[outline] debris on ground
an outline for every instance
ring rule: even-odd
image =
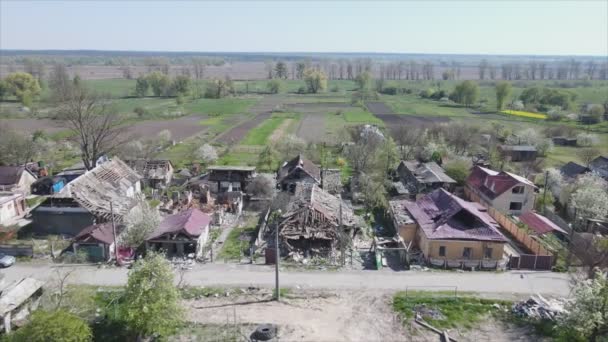
[[[512,313],[520,317],[524,317],[538,319],[555,320],[560,315],[565,312],[564,306],[566,301],[563,299],[546,299],[540,295],[529,297],[528,300],[519,302],[513,305],[512,309]]]
[[[432,308],[424,304],[421,304],[414,306],[413,311],[418,319],[418,317],[425,318],[429,318],[435,320],[443,320],[446,318],[441,312],[439,309]]]

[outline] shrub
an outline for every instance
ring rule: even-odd
[[[18,342],[44,342],[48,341],[65,342],[83,342],[92,340],[92,333],[90,328],[85,321],[75,315],[62,310],[52,312],[39,310],[33,313],[30,318],[30,322],[14,333],[7,336],[7,341]]]
[[[137,107],[133,110],[135,114],[137,114],[138,117],[143,117],[147,112],[145,108],[141,107]]]
[[[587,147],[594,146],[599,144],[599,138],[597,135],[588,133],[581,133],[577,135],[577,144],[580,146]]]

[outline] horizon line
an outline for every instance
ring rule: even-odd
[[[246,54],[269,55],[324,55],[338,54],[369,55],[428,55],[451,56],[478,56],[509,57],[583,57],[608,58],[608,55],[578,54],[541,54],[519,53],[462,53],[442,52],[438,53],[424,52],[382,52],[360,51],[287,51],[283,52],[271,51],[204,51],[182,50],[131,50],[109,49],[14,49],[0,48],[0,56],[2,51],[13,52],[36,52],[40,53],[47,52],[104,52],[135,53],[156,53],[161,54],[165,53],[172,54],[215,54],[219,55],[224,54]]]

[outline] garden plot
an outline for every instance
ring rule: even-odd
[[[327,134],[326,129],[326,114],[306,114],[300,122],[297,128],[296,135],[301,138],[308,142],[316,143],[327,142],[331,142],[331,136]]]
[[[0,124],[5,125],[14,130],[21,133],[26,133],[31,134],[38,130],[40,130],[48,134],[56,133],[68,129],[62,123],[61,121],[46,119],[32,119],[3,119]]]
[[[246,121],[234,127],[225,133],[217,139],[217,142],[227,144],[235,144],[241,141],[246,135],[249,131],[267,119],[271,117],[272,114],[268,112],[259,114],[253,118]]]
[[[173,140],[180,141],[197,134],[208,129],[208,127],[199,124],[201,120],[201,116],[190,116],[172,120],[150,120],[137,122],[126,126],[129,133],[133,134],[136,138],[143,137],[143,138],[156,136],[161,130],[169,130]]]

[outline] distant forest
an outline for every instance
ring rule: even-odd
[[[499,79],[510,80],[608,80],[608,59],[604,56],[559,56],[427,54],[377,53],[309,53],[299,52],[281,53],[259,52],[171,52],[68,50],[0,50],[0,65],[4,66],[3,71],[8,72],[19,69],[35,74],[45,66],[60,63],[70,67],[88,66],[111,67],[121,72],[124,78],[130,78],[142,73],[155,70],[188,75],[194,73],[195,78],[208,78],[202,71],[205,66],[221,67],[226,65],[238,63],[252,64],[246,69],[255,70],[254,78],[272,78],[275,63],[282,62],[291,70],[291,78],[296,79],[297,67],[303,65],[324,71],[329,79],[353,79],[365,71],[371,71],[377,78],[397,80],[447,80],[468,79],[491,80]],[[231,77],[245,78],[237,73]],[[236,70],[227,70],[227,74]]]

